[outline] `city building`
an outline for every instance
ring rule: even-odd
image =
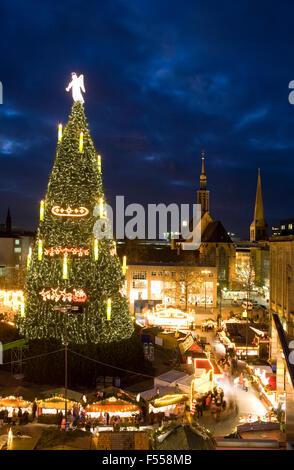
[[[280,320],[285,331],[294,336],[294,275],[293,271],[294,257],[294,236],[275,236],[270,238],[270,301],[269,303],[270,313],[279,315]]]
[[[272,229],[272,235],[275,236],[281,236],[294,235],[294,218],[290,218],[288,219],[284,219],[280,221],[279,225],[273,226]]]
[[[276,313],[272,313],[271,349],[271,361],[276,367],[276,400],[284,414],[286,439],[287,445],[290,450],[293,450],[294,436],[294,368],[293,345],[291,348],[291,340],[293,340],[293,332],[291,336],[286,332],[284,326],[286,322],[281,319],[284,318]]]
[[[21,286],[13,284],[20,284],[18,279],[20,272],[20,270],[26,266],[28,252],[34,241],[34,233],[12,228],[10,211],[8,208],[8,211],[5,224],[0,226],[0,286],[3,288],[18,288]]]
[[[146,306],[150,308],[158,303],[164,303],[182,308],[183,310],[194,308],[198,306],[210,308],[216,306],[217,296],[217,274],[216,267],[207,266],[191,265],[176,263],[167,263],[152,262],[148,263],[128,263],[126,278],[125,288],[130,304],[131,313],[140,310]]]

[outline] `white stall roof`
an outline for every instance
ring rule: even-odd
[[[182,378],[186,375],[186,372],[174,370],[171,370],[155,378],[155,380],[158,380],[163,381],[168,383],[172,383],[177,381]]]

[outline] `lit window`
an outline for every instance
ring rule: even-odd
[[[19,239],[15,239],[15,245],[20,245],[20,240]]]
[[[284,230],[285,230],[285,225],[281,225],[281,229]]]
[[[291,230],[292,230],[293,226],[293,224],[288,224],[288,229]]]
[[[15,253],[21,253],[21,247],[15,247],[14,250]]]
[[[135,271],[133,274],[133,279],[137,279],[144,280],[146,279],[146,271]]]

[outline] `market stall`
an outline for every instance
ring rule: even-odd
[[[22,416],[26,413],[30,414],[32,410],[32,402],[23,399],[23,397],[8,396],[6,397],[0,398],[0,410],[2,418],[4,422],[16,418],[19,414],[20,411]]]
[[[67,400],[67,408],[68,413],[72,414],[74,408],[77,404],[76,402],[65,398],[60,396],[52,396],[52,397],[40,400],[37,400],[38,412],[38,422],[40,423],[53,424],[57,424],[58,420],[58,414],[62,413],[62,415],[65,415],[65,404]]]
[[[194,316],[173,307],[169,307],[157,306],[157,309],[154,309],[151,311],[146,312],[145,316],[146,320],[146,324],[155,326],[159,326],[167,330],[189,330],[192,328],[194,321]]]
[[[117,398],[113,396],[105,399],[101,399],[91,404],[88,404],[85,409],[87,419],[88,418],[97,420],[97,424],[112,424],[114,417],[119,417],[121,422],[126,423],[134,423],[136,416],[141,413],[141,409],[139,405],[122,399]]]
[[[88,395],[88,403],[84,408],[86,420],[94,423],[94,425],[111,425],[115,424],[131,425],[139,422],[140,417],[145,411],[145,402],[140,395],[134,395],[119,388],[111,386],[103,389],[91,395]]]

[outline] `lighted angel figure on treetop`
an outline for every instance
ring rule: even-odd
[[[76,103],[78,101],[84,104],[84,100],[81,92],[82,90],[85,94],[84,79],[84,75],[82,74],[78,77],[76,73],[74,71],[72,74],[72,80],[69,84],[66,89],[68,93],[72,87],[72,93],[73,99]]]

